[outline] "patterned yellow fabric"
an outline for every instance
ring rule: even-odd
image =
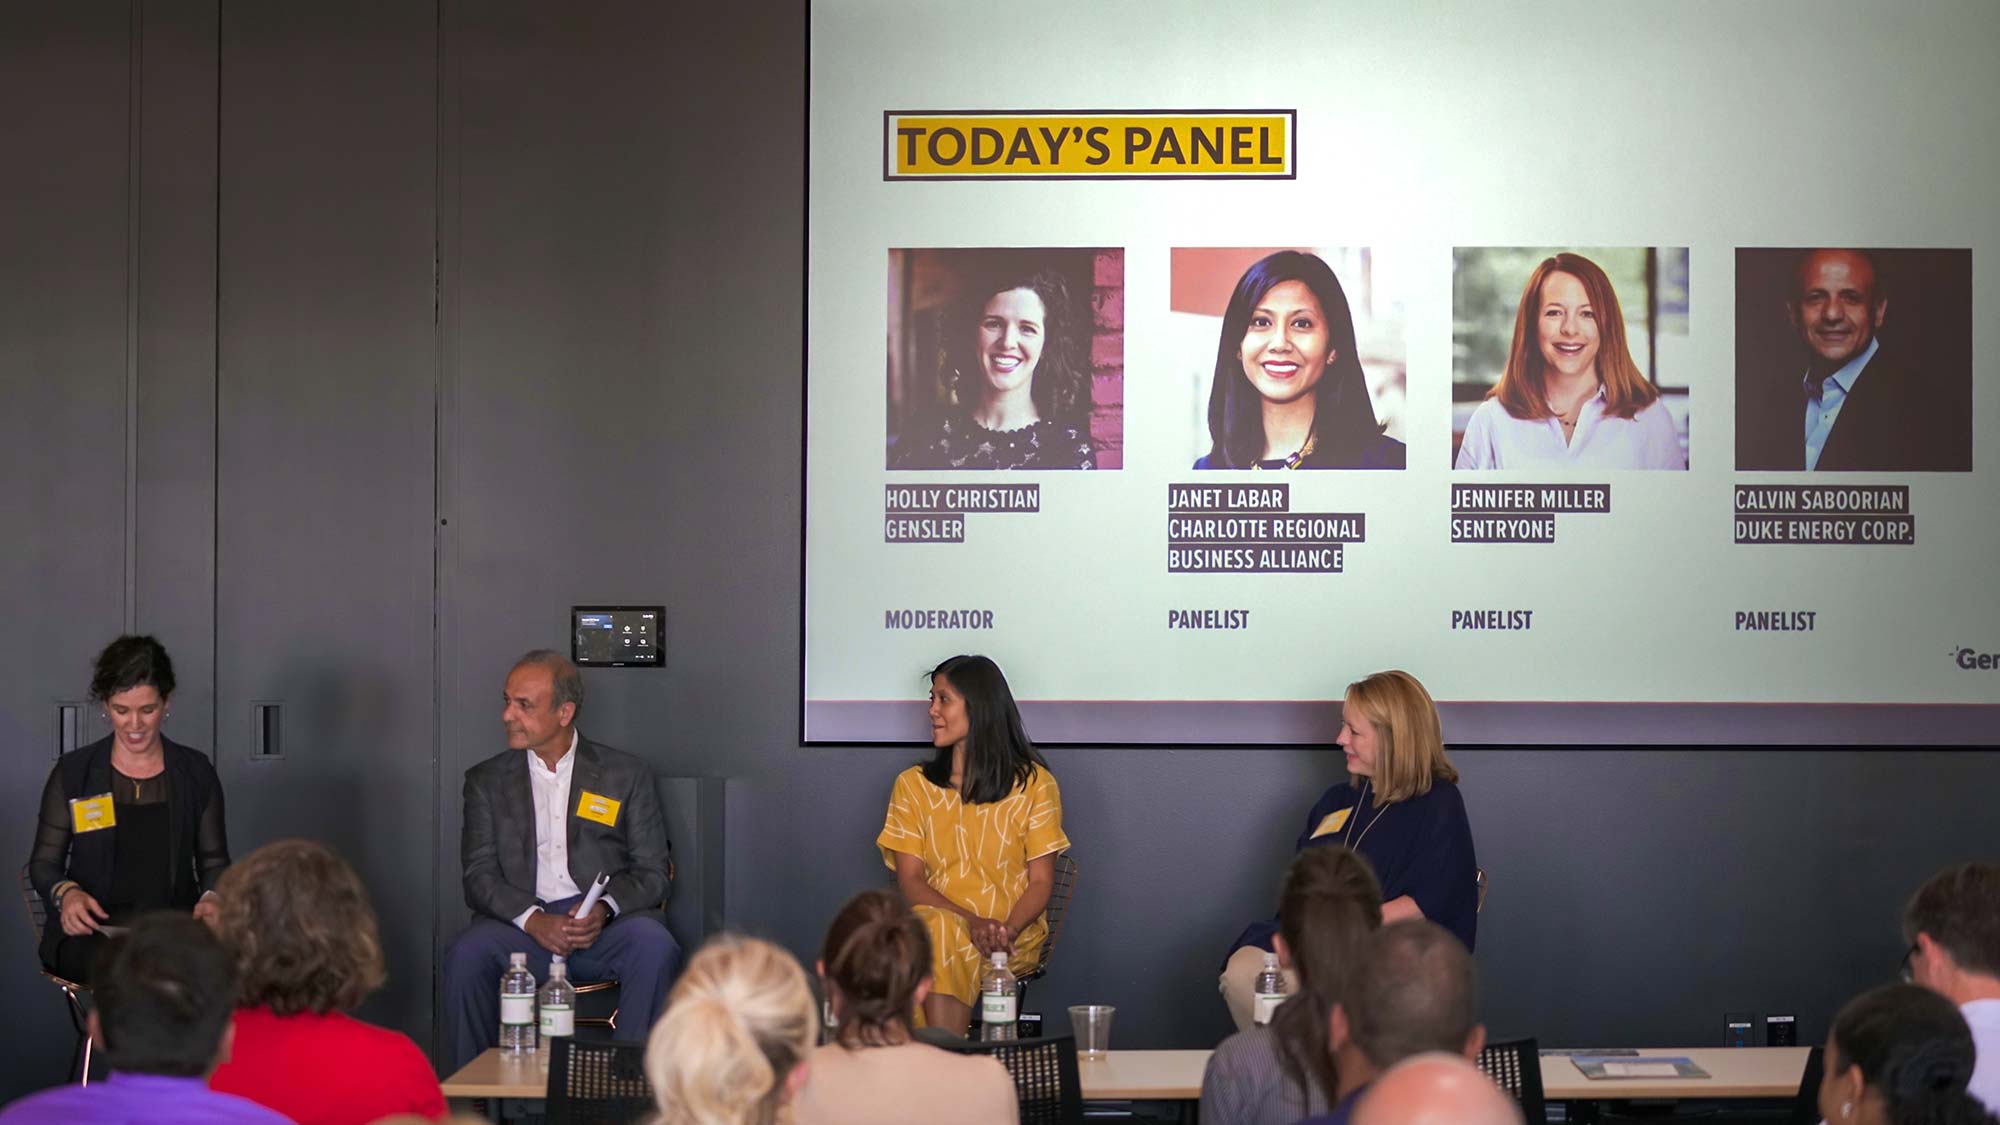
[[[935,786],[923,777],[921,767],[912,767],[896,777],[878,844],[886,864],[894,870],[897,852],[914,855],[924,863],[927,882],[947,898],[981,917],[1003,920],[1027,886],[1027,865],[1030,860],[1066,851],[1071,844],[1063,832],[1060,793],[1051,773],[1037,766],[1027,783],[996,803],[966,805],[956,790]],[[948,910],[920,905],[913,908],[927,927],[932,945],[934,990],[971,1005],[976,998],[984,961],[971,941],[965,920]],[[1017,936],[1010,967],[1019,972],[1036,964],[1047,932],[1046,919],[1038,918]]]

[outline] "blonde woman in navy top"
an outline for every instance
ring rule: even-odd
[[[1404,671],[1384,671],[1348,686],[1337,740],[1345,755],[1348,779],[1329,788],[1309,810],[1295,845],[1297,850],[1329,844],[1345,845],[1365,858],[1381,883],[1383,923],[1424,917],[1447,929],[1472,950],[1476,936],[1477,864],[1469,823],[1457,785],[1458,773],[1446,757],[1434,702],[1419,681]],[[1239,1029],[1249,1023],[1252,987],[1277,927],[1276,919],[1252,923],[1235,941],[1223,970],[1221,989]]]

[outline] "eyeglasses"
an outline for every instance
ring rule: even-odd
[[[1919,949],[1918,944],[1912,943],[1906,951],[1901,960],[1899,975],[1901,980],[1905,983],[1914,983],[1914,975],[1912,963],[1912,959],[1917,953]]]

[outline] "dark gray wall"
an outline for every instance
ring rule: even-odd
[[[0,811],[24,855],[59,700],[81,696],[91,653],[122,626],[158,630],[182,666],[171,734],[217,752],[238,854],[279,835],[314,834],[338,844],[367,874],[388,931],[394,980],[367,1013],[429,1040],[436,945],[465,921],[457,877],[458,775],[497,747],[495,694],[520,649],[561,642],[572,602],[665,602],[668,668],[589,672],[585,729],[676,774],[730,777],[725,906],[732,924],[810,955],[829,915],[851,891],[887,878],[872,844],[892,776],[918,748],[802,749],[797,740],[804,22],[669,5],[192,3],[17,5],[0,26],[6,205],[0,208],[0,512],[15,532],[0,550],[0,731],[6,750]],[[1995,849],[1987,807],[2000,782],[2000,752],[1609,749],[1458,751],[1481,859],[1493,879],[1479,946],[1494,1031],[1576,1045],[1712,1042],[1724,1010],[1796,1012],[1813,1038],[1841,999],[1896,968],[1895,906],[1930,869]],[[1212,975],[1230,937],[1269,906],[1299,817],[1339,768],[1326,751],[1054,749],[1082,877],[1059,955],[1032,1008],[1115,1002],[1122,1046],[1207,1046],[1225,1029]],[[0,1062],[0,1097],[55,1080],[68,1046],[58,999],[33,976],[29,934],[0,926],[0,977],[20,1012]],[[286,758],[249,761],[249,703],[284,705]]]

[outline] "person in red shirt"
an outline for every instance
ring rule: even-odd
[[[386,979],[377,919],[358,875],[345,861],[317,842],[295,839],[266,844],[228,870],[218,892],[217,932],[237,957],[241,980],[233,1051],[210,1078],[211,1089],[239,1095],[281,1112],[302,1125],[364,1125],[390,1115],[413,1113],[430,1120],[444,1119],[448,1107],[426,1056],[407,1035],[361,1022],[347,1014]]]

